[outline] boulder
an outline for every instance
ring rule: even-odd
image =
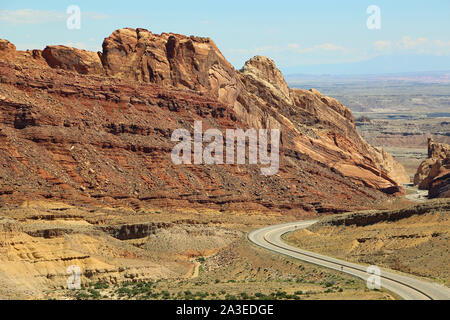
[[[48,46],[43,50],[42,55],[50,67],[62,69],[70,71],[75,71],[81,74],[100,75],[104,73],[102,64],[98,53],[78,49],[60,45],[56,46]]]

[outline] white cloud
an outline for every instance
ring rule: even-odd
[[[67,18],[66,14],[62,12],[52,11],[47,11],[28,9],[13,10],[15,11],[7,10],[0,10],[0,21],[11,23],[22,24],[27,24],[44,23],[58,21],[63,20]]]
[[[83,11],[81,12],[83,17],[87,17],[87,18],[95,20],[99,20],[108,19],[109,17],[107,14],[91,12],[83,12]]]
[[[450,47],[450,41],[448,41],[436,40],[435,43],[437,46],[442,47]]]
[[[281,51],[284,50],[280,47],[276,46],[263,46],[254,49],[257,53],[270,52]]]
[[[431,40],[424,37],[420,37],[416,38],[409,36],[405,36],[396,41],[380,40],[373,43],[374,46],[377,51],[386,51],[388,50],[392,52],[402,53],[409,52],[407,53],[426,54],[445,55],[450,54],[450,41],[442,40]]]
[[[392,46],[392,45],[391,41],[387,41],[379,40],[374,43],[374,45],[377,51],[383,51],[391,48]]]
[[[266,46],[258,47],[250,49],[231,49],[225,50],[229,53],[234,54],[245,54],[249,55],[254,54],[268,54],[288,52],[300,54],[320,53],[341,52],[346,52],[347,50],[340,46],[330,43],[325,43],[313,46],[314,47],[306,47],[304,48],[300,45],[296,43],[290,43],[285,46]]]
[[[17,10],[0,10],[0,21],[3,22],[17,24],[36,24],[54,22],[63,21],[67,19],[69,15],[67,13],[58,11],[50,10],[19,9]],[[87,12],[82,12],[82,17],[93,19],[105,19],[109,17],[104,14],[99,13]]]
[[[331,43],[323,43],[325,44],[318,45],[314,47],[314,51],[318,50],[331,51],[344,51],[346,50],[342,47]]]
[[[401,41],[401,46],[405,49],[413,49],[420,48],[426,46],[429,42],[429,40],[428,39],[423,37],[417,38],[415,39],[409,36],[404,36]]]
[[[314,47],[310,47],[304,48],[299,45],[300,44],[290,43],[292,44],[288,44],[288,48],[292,51],[297,52],[295,53],[300,53],[304,54],[305,53],[326,52],[335,52],[339,51],[342,52],[347,51],[343,47],[330,43],[325,43],[313,46]]]

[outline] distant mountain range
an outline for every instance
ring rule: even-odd
[[[288,75],[306,74],[323,75],[359,75],[401,73],[443,71],[450,70],[450,56],[420,55],[394,55],[390,56],[380,56],[364,61],[350,63],[332,64],[324,64],[290,67],[283,68],[282,71]]]

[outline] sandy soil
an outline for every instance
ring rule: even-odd
[[[157,209],[138,212],[130,208],[75,207],[61,203],[45,202],[30,202],[17,207],[1,207],[0,230],[0,298],[5,299],[183,299],[388,299],[395,298],[387,292],[368,291],[362,281],[321,268],[278,256],[250,244],[246,237],[246,232],[263,226],[277,224],[299,219],[298,217],[266,214],[225,214],[213,211],[166,211]],[[80,267],[82,290],[67,291],[67,268],[74,265]]]

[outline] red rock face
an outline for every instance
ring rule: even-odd
[[[58,68],[71,71],[75,71],[81,74],[91,74],[100,75],[104,74],[102,63],[98,54],[93,52],[71,48],[64,46],[48,46],[42,51],[42,56],[47,62],[50,67],[54,68]]]
[[[120,29],[104,41],[102,54],[58,46],[47,47],[44,51],[21,52],[0,41],[0,147],[0,201],[5,202],[19,202],[25,199],[48,198],[73,202],[101,203],[109,205],[203,207],[227,211],[281,211],[285,213],[309,214],[338,212],[369,207],[371,202],[386,196],[379,190],[390,190],[397,185],[402,174],[383,153],[369,146],[357,133],[351,112],[339,102],[316,91],[291,90],[272,60],[264,57],[253,57],[240,72],[233,69],[210,39],[170,34],[155,35],[144,29]],[[204,129],[264,128],[281,130],[282,139],[279,175],[261,176],[259,166],[247,165],[173,165],[170,153],[175,144],[170,138],[175,129],[184,128],[191,131],[195,120],[202,120]]]
[[[211,91],[211,86],[209,80],[209,72],[214,68],[224,70],[231,78],[235,71],[222,55],[212,40],[207,38],[189,37],[176,34],[169,34],[155,35],[144,29],[122,29],[116,31],[104,41],[102,59],[106,72],[110,76],[119,77],[124,79],[133,80],[190,89],[200,91]]]
[[[450,145],[439,143],[435,143],[432,139],[428,139],[428,156],[429,158],[421,163],[414,178],[414,183],[421,189],[429,190],[429,198],[446,198],[450,197]]]
[[[2,60],[14,59],[15,57],[16,52],[16,48],[13,44],[6,40],[0,39],[0,52]]]

